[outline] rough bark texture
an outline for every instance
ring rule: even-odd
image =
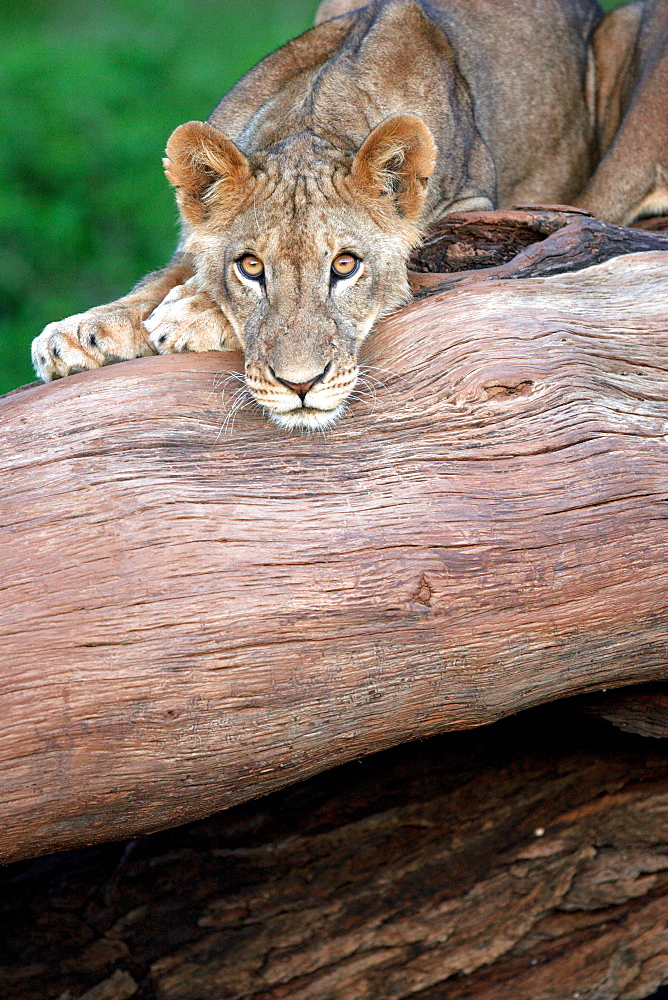
[[[587,696],[579,702],[580,709],[585,713],[605,719],[622,730],[653,738],[668,738],[668,685],[649,685],[643,688],[624,689],[592,698]]]
[[[523,210],[454,214],[427,238],[423,247],[411,257],[411,286],[416,297],[447,289],[465,280],[469,286],[475,281],[546,277],[556,274],[582,270],[624,254],[668,250],[668,234],[662,231],[664,219],[647,220],[647,225],[656,231],[611,225],[578,210],[561,206],[553,206]]]
[[[13,393],[0,402],[0,686],[0,850],[6,859],[137,834],[191,820],[358,756],[419,736],[479,725],[550,699],[668,677],[668,365],[667,254],[662,250],[625,255],[576,273],[503,282],[480,272],[386,320],[367,348],[368,373],[384,383],[352,405],[352,413],[324,436],[286,436],[251,408],[229,418],[227,366],[239,366],[238,356],[209,354],[144,359]],[[547,239],[564,239],[562,266],[570,266],[573,245],[568,223]]]
[[[0,918],[6,934],[0,955],[0,995],[12,1000],[126,1000],[458,1000],[640,1000],[668,981],[668,795],[665,745],[624,734],[559,707],[525,714],[483,730],[448,735],[386,751],[191,826],[138,840],[9,866],[0,889]]]

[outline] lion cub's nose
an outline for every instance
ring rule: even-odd
[[[323,380],[330,367],[329,363],[321,373],[309,380],[298,383],[290,381],[280,376],[271,368],[272,373],[276,380],[299,395],[303,403],[306,395],[313,386]]]

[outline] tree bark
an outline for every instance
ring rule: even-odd
[[[415,251],[409,266],[412,289],[417,296],[445,290],[463,281],[469,284],[477,280],[543,277],[580,270],[625,254],[668,249],[668,233],[663,232],[665,219],[643,220],[651,231],[638,222],[638,228],[623,227],[604,222],[583,211],[561,205],[522,210],[453,214],[428,236],[420,249]]]
[[[498,274],[451,275],[459,283],[422,299],[383,323],[367,345],[365,393],[339,425],[323,436],[287,436],[252,409],[230,410],[240,357],[216,354],[148,358],[17,391],[0,401],[0,637],[2,712],[0,723],[0,850],[5,860],[144,832],[191,820],[380,748],[442,731],[477,726],[552,699],[668,677],[668,362],[667,255],[664,249],[624,255],[574,273],[554,274],[556,256],[567,268],[574,246],[567,224],[539,244],[554,276],[502,281]],[[663,247],[666,235],[644,231],[641,236]]]
[[[591,697],[585,697],[579,701],[579,708],[586,714],[593,715],[606,720],[624,731],[652,738],[668,738],[668,687],[664,685],[648,685],[640,688],[624,689]]]
[[[662,742],[631,737],[559,707],[527,713],[485,729],[437,737],[358,761],[263,799],[166,834],[11,866],[0,881],[0,919],[5,929],[0,965],[0,993],[12,1000],[127,1000],[454,1000],[640,1000],[668,981],[668,872],[666,756]]]

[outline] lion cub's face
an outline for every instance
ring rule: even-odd
[[[417,225],[434,159],[434,142],[426,126],[414,116],[396,116],[379,125],[352,159],[312,135],[287,138],[267,152],[247,158],[226,136],[204,123],[189,123],[176,130],[167,147],[166,173],[177,188],[177,196],[188,234],[185,249],[194,256],[200,285],[217,301],[244,348],[246,385],[274,422],[286,428],[325,428],[337,420],[358,378],[358,349],[377,319],[396,308],[409,297],[405,259],[419,238]]]

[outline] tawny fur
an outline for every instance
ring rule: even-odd
[[[603,218],[625,222],[668,204],[668,0],[649,0],[603,17],[595,0],[380,0],[363,6],[353,0],[324,0],[314,28],[261,62],[230,91],[208,120],[179,126],[167,144],[165,171],[175,190],[184,229],[175,261],[119,301],[49,326],[32,346],[36,370],[46,379],[121,359],[156,352],[242,347],[246,355],[246,388],[273,420],[285,427],[322,428],[337,420],[358,379],[358,349],[378,319],[409,299],[405,261],[427,227],[450,212],[541,202],[579,202]],[[352,275],[338,278],[332,266],[341,252],[354,255],[359,263]],[[249,253],[265,265],[262,281],[248,277],[239,263]]]

